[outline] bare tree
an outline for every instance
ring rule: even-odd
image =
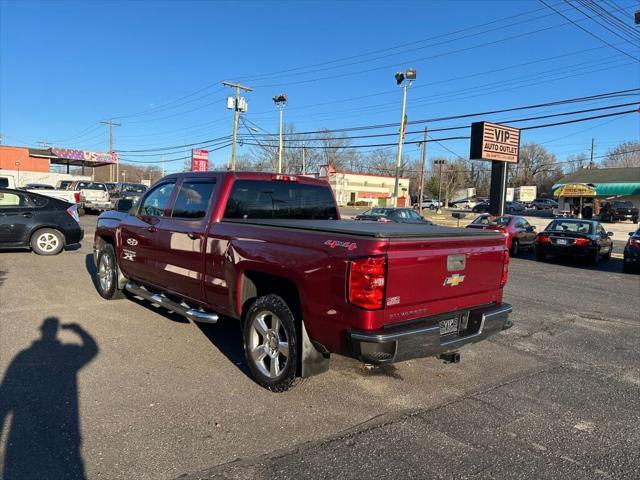
[[[586,153],[580,153],[576,155],[567,156],[565,170],[568,173],[576,172],[577,171],[588,166],[589,164],[589,158]]]
[[[636,167],[640,167],[640,142],[636,141],[628,141],[620,144],[607,152],[603,165],[607,167],[613,168]]]

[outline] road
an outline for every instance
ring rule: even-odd
[[[96,217],[82,218],[87,238],[80,249],[71,249],[55,257],[40,257],[26,251],[0,253],[0,373],[3,377],[1,401],[14,405],[0,436],[0,471],[11,472],[20,466],[45,478],[86,477],[91,479],[344,478],[637,478],[640,470],[640,350],[640,275],[621,274],[621,260],[613,259],[594,267],[562,261],[535,262],[530,254],[512,260],[504,299],[514,305],[514,327],[488,341],[463,349],[460,364],[446,365],[435,359],[416,360],[373,371],[353,360],[334,356],[330,371],[280,395],[260,389],[249,377],[242,356],[239,328],[231,322],[199,327],[156,308],[130,300],[103,301],[92,284],[91,242]],[[56,320],[62,325],[76,322],[80,326],[55,330]]]

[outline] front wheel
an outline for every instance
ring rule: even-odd
[[[298,335],[294,316],[286,302],[279,296],[271,294],[259,298],[251,305],[245,316],[243,332],[244,347],[246,359],[252,373],[257,383],[263,387],[273,392],[282,392],[287,390],[295,384],[298,365]]]
[[[31,238],[31,249],[37,254],[47,256],[55,255],[61,252],[64,247],[64,236],[57,230],[48,228],[44,228],[35,232]]]
[[[101,297],[109,300],[121,298],[124,296],[122,291],[118,289],[118,269],[116,259],[115,251],[112,245],[107,243],[101,249],[98,254],[96,278],[96,288]]]
[[[639,218],[638,217],[634,217],[633,216],[632,221],[634,224],[638,224],[639,220]]]

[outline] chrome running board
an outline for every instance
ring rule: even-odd
[[[125,289],[134,295],[149,301],[168,310],[176,313],[192,321],[202,323],[215,324],[218,320],[218,315],[214,313],[208,313],[201,309],[195,309],[183,302],[177,303],[171,300],[163,294],[154,294],[148,291],[144,286],[136,284],[132,282],[129,282],[125,285]]]

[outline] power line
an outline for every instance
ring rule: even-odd
[[[616,24],[612,25],[610,19],[606,15],[606,10],[604,14],[600,13],[589,4],[580,0],[578,0],[579,3],[593,13],[600,17],[599,18],[617,30],[615,30],[600,22],[598,18],[593,17],[569,1],[567,0],[563,0],[569,5],[584,16],[590,19],[595,23],[627,43],[632,43],[635,47],[635,42],[638,38],[634,35],[631,40],[629,39],[628,32],[624,31],[620,34],[620,27]]]
[[[631,58],[636,62],[640,61],[639,59],[623,50],[620,49],[610,43],[592,32],[586,29],[580,25],[575,21],[565,15],[552,6],[545,2],[545,0],[538,0],[543,4],[579,28],[586,33],[604,43],[610,47],[627,56]]]

